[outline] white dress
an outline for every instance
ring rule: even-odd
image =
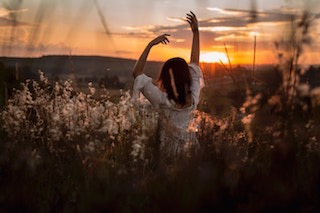
[[[196,108],[199,101],[200,91],[204,86],[204,81],[202,72],[199,66],[195,64],[189,64],[189,68],[191,79],[191,84],[190,89],[193,101],[192,105],[186,108],[180,109],[175,108],[173,102],[170,101],[167,96],[167,93],[161,91],[157,86],[153,84],[152,80],[149,76],[142,74],[136,77],[134,83],[133,92],[133,96],[134,100],[138,99],[140,91],[145,96],[156,109],[159,109],[159,122],[158,120],[159,128],[158,126],[159,132],[160,148],[167,151],[170,155],[179,153],[185,149],[188,145],[193,144],[197,141],[194,133],[189,127],[190,122],[192,118],[192,113]]]

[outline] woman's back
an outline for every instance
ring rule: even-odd
[[[177,154],[181,152],[185,149],[188,144],[193,144],[197,143],[196,137],[194,132],[189,128],[190,122],[192,119],[192,113],[194,109],[194,105],[184,109],[174,109],[165,107],[159,109],[159,118],[158,123],[159,139],[161,143],[160,145],[161,149],[168,153],[168,154],[173,155]]]
[[[140,91],[159,112],[158,131],[159,139],[161,144],[160,147],[169,153],[173,154],[180,153],[187,145],[196,143],[195,133],[189,127],[190,122],[192,119],[192,113],[196,108],[199,101],[200,91],[204,84],[202,72],[199,66],[192,64],[188,64],[188,71],[190,72],[191,82],[190,91],[192,100],[191,105],[184,108],[177,108],[176,104],[173,100],[169,100],[167,93],[160,90],[160,88],[153,84],[152,79],[144,74],[140,75],[135,79],[133,97],[137,99]]]

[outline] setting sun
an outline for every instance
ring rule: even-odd
[[[202,52],[200,55],[200,60],[201,62],[210,63],[220,63],[221,60],[224,63],[228,63],[228,58],[225,53],[221,52],[217,52],[213,51],[214,52]]]

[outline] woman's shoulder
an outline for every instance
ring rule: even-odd
[[[142,73],[138,75],[137,75],[134,80],[136,82],[138,82],[146,80],[152,80],[152,78],[143,73]]]
[[[198,77],[201,77],[202,75],[202,71],[199,65],[198,65],[194,63],[189,63],[191,64],[188,64],[190,74],[193,76],[194,75]]]

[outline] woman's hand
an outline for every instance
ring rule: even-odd
[[[167,45],[165,44],[169,43],[168,35],[169,36],[171,35],[167,34],[164,34],[162,35],[161,35],[152,40],[149,44],[151,46],[157,45],[157,44],[161,43]]]
[[[151,41],[150,42],[146,47],[140,56],[133,69],[133,77],[135,78],[139,75],[143,73],[143,71],[148,55],[150,51],[153,46],[158,44],[161,43],[167,45],[165,44],[169,43],[169,39],[167,37],[171,35],[167,34],[164,34],[157,37]]]
[[[186,21],[189,23],[193,33],[198,32],[198,22],[195,14],[191,11],[189,11],[191,12],[187,14]]]
[[[198,26],[198,22],[196,17],[194,13],[190,11],[191,12],[187,14],[186,21],[189,23],[192,30],[193,34],[192,44],[190,62],[192,63],[196,63],[194,64],[199,65],[200,51],[200,40]]]

